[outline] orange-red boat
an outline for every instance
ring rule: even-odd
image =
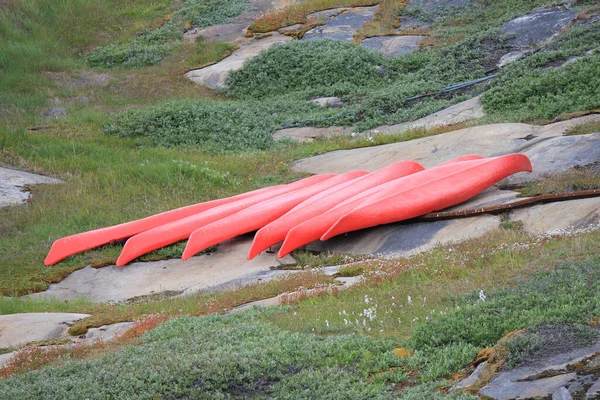
[[[254,231],[273,221],[304,201],[324,191],[341,186],[359,177],[367,175],[369,172],[360,170],[344,173],[327,180],[294,192],[283,195],[257,204],[195,230],[190,236],[182,257],[184,261],[201,251],[211,246],[245,233]]]
[[[459,168],[451,173],[425,180],[421,183],[392,194],[384,198],[369,201],[348,213],[338,220],[320,239],[324,240],[343,233],[389,223],[402,221],[455,205],[463,202],[475,196],[499,181],[515,173],[527,171],[532,172],[531,162],[528,157],[522,154],[512,154],[504,156],[475,161],[468,161],[459,164],[468,164],[467,168]],[[460,166],[456,164],[449,167]]]
[[[142,232],[207,210],[222,205],[247,198],[262,193],[267,192],[280,186],[269,187],[245,193],[235,196],[197,204],[184,207],[172,210],[137,220],[121,224],[98,229],[69,236],[56,240],[53,244],[44,262],[47,266],[54,264],[72,255],[112,242],[128,238]]]
[[[121,266],[138,257],[151,251],[187,238],[193,231],[199,227],[225,217],[246,208],[271,198],[305,188],[336,176],[335,174],[322,174],[303,179],[286,185],[281,185],[254,192],[250,195],[203,211],[141,232],[131,237],[126,243],[117,262],[117,266]]]
[[[438,184],[443,181],[443,177],[458,173],[468,182],[474,174],[481,173],[482,179],[486,174],[498,175],[498,171],[482,170],[475,171],[473,167],[484,164],[490,159],[484,159],[479,156],[467,156],[451,160],[436,167],[432,168],[385,183],[353,197],[345,201],[323,214],[308,220],[290,230],[287,235],[278,253],[279,258],[284,256],[297,248],[319,239],[326,240],[322,237],[342,217],[357,208],[389,197],[394,194],[404,193],[408,189],[436,180]],[[469,192],[470,198],[481,191],[474,187]],[[506,176],[515,173],[506,168],[500,168]],[[448,198],[451,203],[456,199]],[[531,164],[527,160],[530,169]]]
[[[412,161],[401,161],[380,169],[376,171],[325,191],[314,196],[301,203],[284,215],[259,229],[255,236],[248,255],[248,259],[252,259],[262,251],[284,240],[287,233],[295,226],[311,218],[322,214],[345,200],[376,186],[395,179],[418,172],[424,169],[420,164]]]

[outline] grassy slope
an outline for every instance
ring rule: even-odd
[[[34,189],[34,199],[27,208],[0,210],[0,290],[7,295],[40,288],[92,260],[114,259],[120,246],[111,246],[71,258],[55,267],[43,268],[40,263],[54,238],[180,206],[297,178],[285,165],[293,159],[333,149],[374,144],[362,139],[336,139],[303,146],[288,145],[269,152],[213,156],[194,149],[168,149],[145,146],[132,140],[105,136],[101,129],[113,111],[176,99],[205,98],[212,95],[188,84],[178,73],[195,62],[197,47],[184,45],[158,66],[135,70],[117,68],[109,72],[114,81],[106,87],[69,88],[49,79],[43,71],[63,72],[70,76],[88,69],[80,56],[97,44],[127,40],[142,27],[155,27],[170,10],[167,2],[145,1],[127,2],[127,7],[117,1],[81,2],[31,2],[14,0],[2,15],[0,35],[9,39],[0,56],[1,65],[8,73],[0,88],[0,114],[6,123],[0,130],[0,161],[10,165],[65,178],[69,182],[62,186],[41,186]],[[183,321],[213,335],[220,324],[267,335],[280,351],[275,357],[279,366],[293,366],[289,372],[274,369],[256,355],[265,345],[251,333],[234,348],[226,342],[216,347],[228,372],[222,376],[194,366],[195,359],[179,358],[179,369],[185,377],[177,393],[190,393],[209,384],[213,393],[239,394],[244,389],[258,396],[272,393],[299,398],[298,390],[316,390],[309,383],[331,372],[334,386],[348,393],[369,393],[370,389],[385,397],[384,385],[404,380],[411,384],[443,378],[470,362],[475,351],[496,341],[506,330],[527,327],[561,314],[557,321],[585,322],[587,317],[597,315],[596,260],[588,256],[598,253],[598,232],[577,238],[552,240],[541,244],[517,232],[507,231],[488,238],[481,250],[479,242],[438,249],[414,259],[363,265],[370,272],[367,284],[335,297],[312,298],[294,307],[251,317]],[[116,307],[78,303],[0,301],[0,312],[45,311],[90,311],[98,315],[93,324],[128,319],[165,310],[168,315],[186,314],[197,315],[277,293],[300,284],[311,286],[320,280],[314,279],[279,284],[238,294],[233,304],[224,294],[221,307],[211,308],[215,298],[202,296]],[[546,281],[561,284],[567,274],[574,282],[589,282],[566,287],[558,302],[537,304],[535,315],[526,322],[508,315],[506,324],[498,326],[485,318],[489,307],[502,307],[515,293],[494,291],[536,271],[557,268],[559,259],[567,262],[561,271],[517,292],[527,306],[527,299],[537,299]],[[170,332],[168,338],[150,337],[142,350],[129,349],[101,361],[84,364],[74,363],[57,370],[85,383],[93,382],[112,361],[122,364],[130,355],[139,366],[156,365],[157,354],[162,360],[166,346],[186,352],[197,338],[181,334],[181,325],[174,321],[155,334]],[[359,337],[331,337],[326,343],[348,351],[333,351],[330,364],[319,358],[307,358],[308,350],[291,360],[289,349],[299,342],[311,343],[313,349],[324,349],[313,331],[319,334],[357,333]],[[71,117],[53,124],[48,131],[28,132],[27,127],[43,124],[38,115],[55,97],[68,108]],[[162,383],[171,373],[168,369],[124,380],[122,389],[153,387],[164,395]],[[0,382],[20,394],[34,395],[30,383],[46,376],[47,371]],[[404,362],[389,358],[391,349],[410,333],[417,354]],[[438,39],[480,30],[462,16],[455,25],[439,32]],[[431,382],[402,392],[405,398],[442,398]],[[229,356],[241,347],[249,359],[256,359],[255,369],[247,372],[243,364]],[[425,343],[425,338],[440,330],[453,333],[446,342]],[[486,338],[469,341],[459,336],[466,329],[473,329],[472,336],[487,334]],[[460,325],[466,315],[484,321],[476,327]],[[491,9],[505,19],[509,12],[496,1]],[[372,342],[359,335],[390,336],[389,340]],[[491,302],[477,303],[477,293],[483,288]],[[163,256],[177,255],[181,248],[165,249]],[[357,351],[362,355],[349,365],[347,357]],[[265,381],[258,388],[250,385],[257,380],[255,373]],[[519,2],[527,10],[541,2]],[[86,18],[73,18],[83,6]],[[584,303],[575,299],[583,293],[590,300]],[[401,137],[386,137],[374,142],[394,141]],[[48,380],[43,389],[53,390],[54,382]],[[248,380],[239,381],[239,372],[248,373]],[[386,105],[386,93],[381,93],[379,104]],[[470,296],[457,299],[453,295],[471,292]],[[79,101],[82,95],[92,98],[86,103]],[[93,377],[76,371],[92,371]],[[386,370],[400,364],[401,370]],[[453,311],[458,304],[464,312]],[[148,357],[141,354],[153,348]],[[503,118],[514,116],[510,110]],[[566,306],[581,305],[577,310]]]

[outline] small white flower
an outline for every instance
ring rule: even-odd
[[[483,291],[484,290],[480,290],[479,294],[479,298],[481,301],[485,301],[487,297],[486,296]]]
[[[329,323],[327,319],[325,320],[326,326],[327,327],[329,327]]]
[[[412,300],[410,295],[406,297],[408,298],[408,304],[412,304]]]

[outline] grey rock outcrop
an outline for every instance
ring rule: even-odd
[[[485,115],[483,108],[480,102],[480,97],[477,96],[473,98],[456,104],[432,114],[414,121],[400,123],[393,125],[386,125],[375,128],[368,131],[369,134],[376,133],[399,133],[411,129],[428,129],[436,127],[456,124],[484,117]]]
[[[32,195],[26,190],[26,186],[40,184],[54,184],[63,183],[63,181],[53,178],[17,170],[0,167],[0,208],[4,207],[24,204]]]
[[[364,39],[360,44],[364,47],[375,49],[384,55],[390,57],[397,57],[405,55],[414,51],[419,48],[420,42],[424,40],[426,36],[418,36],[403,35],[401,36],[383,36]]]
[[[16,314],[0,315],[0,348],[19,347],[31,342],[42,341],[52,339],[57,339],[68,336],[66,331],[72,323],[79,320],[91,316],[87,314],[58,313],[24,313]]]
[[[246,44],[218,63],[203,68],[190,71],[184,75],[196,83],[207,87],[213,89],[221,88],[229,72],[235,70],[240,69],[246,60],[250,60],[256,56],[262,51],[267,49],[273,45],[279,43],[284,43],[292,40],[291,37],[274,32],[271,36],[258,40],[253,39],[250,43]]]
[[[85,297],[97,302],[114,301],[124,301],[131,298],[169,292],[177,294],[189,294],[197,292],[213,292],[237,287],[270,279],[286,273],[286,271],[270,270],[279,265],[275,254],[264,252],[252,260],[247,260],[246,256],[252,240],[252,236],[243,236],[221,244],[214,253],[201,255],[184,262],[179,259],[142,263],[133,263],[121,268],[112,266],[96,269],[89,266],[74,272],[60,282],[51,285],[47,291],[24,296],[28,298],[54,298],[64,300],[80,297]]]
[[[526,48],[533,47],[551,38],[558,33],[565,27],[574,20],[577,14],[576,12],[559,6],[548,9],[538,10],[514,19],[504,24],[501,28],[502,33],[513,37],[509,41],[510,46],[521,48]]]
[[[562,136],[569,128],[592,121],[600,121],[600,115],[592,115],[543,126],[539,126],[517,123],[494,124],[473,127],[415,140],[365,148],[335,151],[295,162],[292,168],[296,171],[316,173],[333,172],[338,173],[345,172],[357,166],[372,171],[394,162],[404,159],[420,162],[427,168],[466,154],[478,154],[489,157],[519,152],[526,154],[532,160],[534,172],[517,174],[510,177],[510,182],[515,184],[534,179],[544,174],[563,171],[577,165],[585,165],[597,162],[600,158],[600,133],[575,136]]]
[[[327,18],[325,24],[317,26],[304,34],[302,40],[329,39],[347,41],[351,41],[356,31],[362,27],[364,23],[371,20],[377,8],[375,5],[374,7],[365,7],[343,8],[328,10],[324,12],[315,13],[308,16],[308,18]]]

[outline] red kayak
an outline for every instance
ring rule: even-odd
[[[204,211],[218,206],[239,200],[244,199],[257,194],[266,192],[280,186],[269,187],[245,193],[235,196],[197,204],[172,210],[137,220],[121,224],[72,235],[56,240],[53,244],[44,262],[48,266],[54,264],[72,255],[112,242],[128,238],[142,232]]]
[[[312,197],[301,203],[284,215],[261,228],[256,234],[247,258],[252,259],[265,249],[284,240],[287,233],[295,226],[313,217],[318,216],[344,201],[366,190],[392,180],[424,170],[420,164],[412,161],[401,161],[380,169],[376,171],[325,191]]]
[[[181,259],[186,260],[201,251],[211,246],[245,233],[252,232],[262,227],[280,217],[302,202],[324,191],[341,186],[357,178],[368,174],[368,171],[350,171],[306,188],[265,201],[197,229],[190,236]]]
[[[431,179],[423,179],[420,184],[409,187],[382,199],[371,201],[351,211],[338,220],[320,239],[324,240],[343,233],[389,223],[402,221],[445,208],[461,203],[475,196],[499,181],[515,173],[527,171],[532,172],[531,161],[524,154],[512,154],[504,156],[476,161],[468,161],[459,164],[468,164],[467,168],[459,168],[448,174],[441,174]],[[450,165],[451,168],[459,165]]]
[[[239,197],[233,198],[229,201],[182,218],[174,219],[169,222],[157,224],[134,235],[127,241],[117,261],[117,266],[122,266],[134,259],[153,250],[169,245],[188,238],[195,229],[263,201],[313,185],[336,176],[335,174],[320,174],[285,185],[281,185],[267,188],[248,193]]]
[[[299,247],[320,239],[323,234],[333,226],[337,220],[358,207],[371,201],[386,197],[407,187],[411,187],[420,183],[427,179],[449,173],[467,167],[466,163],[475,162],[484,158],[476,155],[469,155],[454,159],[432,168],[391,181],[375,187],[353,197],[343,202],[326,212],[320,215],[310,219],[296,226],[289,231],[278,253],[278,257],[283,257]]]

